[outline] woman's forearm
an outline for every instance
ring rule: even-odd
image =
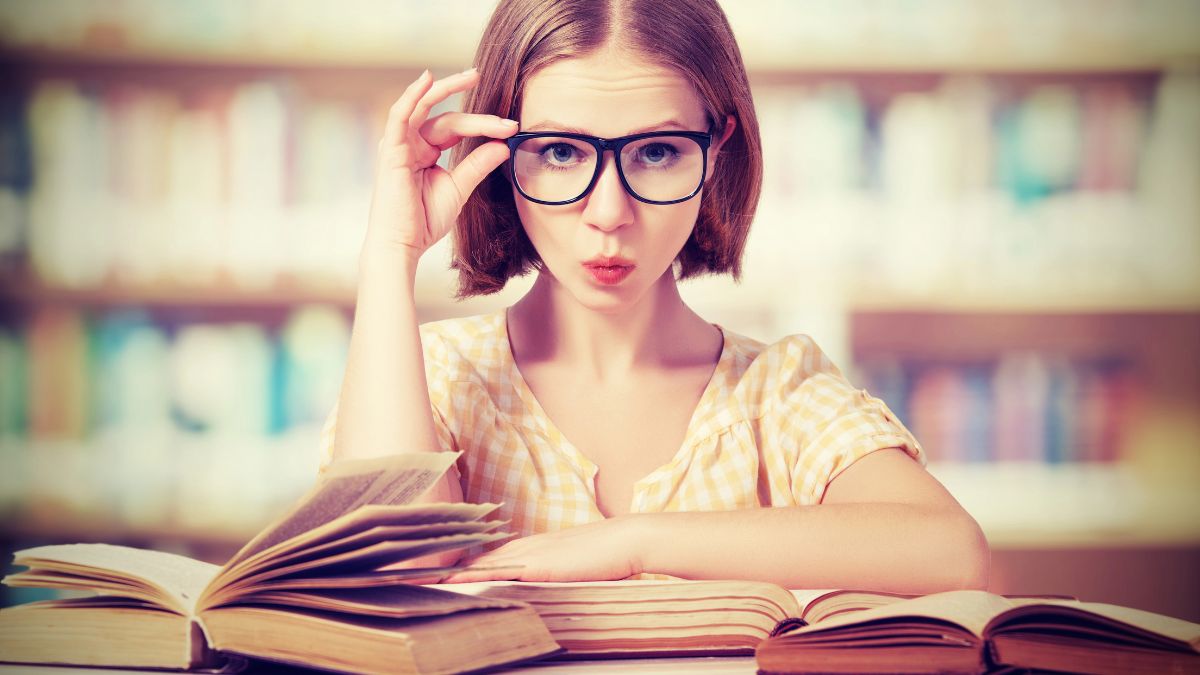
[[[962,510],[913,504],[879,503],[841,503],[813,506],[758,508],[733,511],[636,514],[628,515],[638,570],[697,579],[763,579],[790,588],[856,588],[908,593],[926,593],[963,588],[986,588],[990,558],[987,543],[974,520]]]
[[[340,393],[334,448],[334,458],[366,457],[405,452],[435,451],[439,449],[430,404],[415,306],[414,289],[417,259],[396,249],[365,249],[360,259],[356,308],[345,374]],[[425,495],[426,501],[462,501],[461,489],[451,472]]]

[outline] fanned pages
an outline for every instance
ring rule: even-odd
[[[403,456],[409,461],[402,467],[393,460],[395,456],[335,464],[328,469],[322,481],[286,515],[264,530],[244,546],[226,566],[232,566],[244,559],[278,544],[299,538],[340,516],[353,513],[358,507],[369,505],[408,504],[426,490],[448,470],[457,457],[457,453],[410,453]]]
[[[28,568],[3,579],[9,586],[38,586],[98,593],[93,597],[37,602],[0,611],[0,659],[15,662],[165,668],[220,667],[242,655],[352,672],[456,672],[537,658],[562,651],[531,607],[519,601],[477,597],[413,585],[414,581],[436,579],[465,567],[416,568],[406,562],[434,552],[459,549],[512,536],[498,530],[505,522],[483,520],[500,506],[495,504],[412,503],[451,467],[458,453],[411,453],[337,463],[293,509],[267,527],[221,567],[172,554],[103,544],[44,546],[17,552],[14,562]],[[447,630],[464,631],[477,646],[466,650],[445,637]]]

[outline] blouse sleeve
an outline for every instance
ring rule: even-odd
[[[809,336],[795,335],[772,347],[782,347],[775,409],[768,424],[771,445],[784,450],[790,472],[789,481],[793,498],[797,504],[817,504],[821,502],[828,484],[858,459],[875,451],[888,448],[900,448],[923,466],[926,462],[925,453],[915,438],[883,401],[852,385]]]
[[[451,405],[450,368],[448,361],[450,353],[440,338],[422,331],[422,338],[427,384],[429,389],[434,427],[440,451],[457,451],[457,443],[450,429],[443,411],[453,409]],[[339,404],[335,402],[322,428],[319,439],[320,457],[319,474],[323,474],[333,461],[334,440],[336,433]],[[457,467],[451,467],[451,471],[457,475]]]

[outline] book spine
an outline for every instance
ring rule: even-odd
[[[220,668],[222,660],[218,652],[213,649],[203,624],[199,617],[193,617],[190,623],[186,643],[186,648],[188,656],[189,669],[193,670],[201,668],[207,669]]]
[[[1128,363],[1119,360],[1073,361],[1054,355],[1027,352],[1002,356],[991,363],[943,363],[919,360],[902,366],[892,358],[863,366],[860,375],[867,389],[898,413],[925,448],[932,462],[1031,462],[1053,465],[1082,462],[1109,463],[1120,462],[1133,408],[1142,386]]]

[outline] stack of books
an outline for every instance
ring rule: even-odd
[[[921,596],[850,590],[789,590],[771,583],[734,580],[537,583],[502,581],[450,584],[425,583],[466,567],[415,568],[415,558],[504,538],[492,504],[418,503],[419,496],[446,472],[459,453],[410,453],[393,457],[337,463],[307,496],[221,567],[166,553],[99,544],[47,546],[17,552],[15,563],[29,568],[6,577],[3,583],[93,592],[88,596],[36,602],[0,610],[0,662],[237,671],[255,658],[346,672],[451,673],[498,667],[531,660],[733,655],[754,656],[760,673],[845,672],[983,672],[1003,667],[1080,672],[1200,672],[1200,625],[1140,610],[1061,597],[1007,597],[968,589]]]

